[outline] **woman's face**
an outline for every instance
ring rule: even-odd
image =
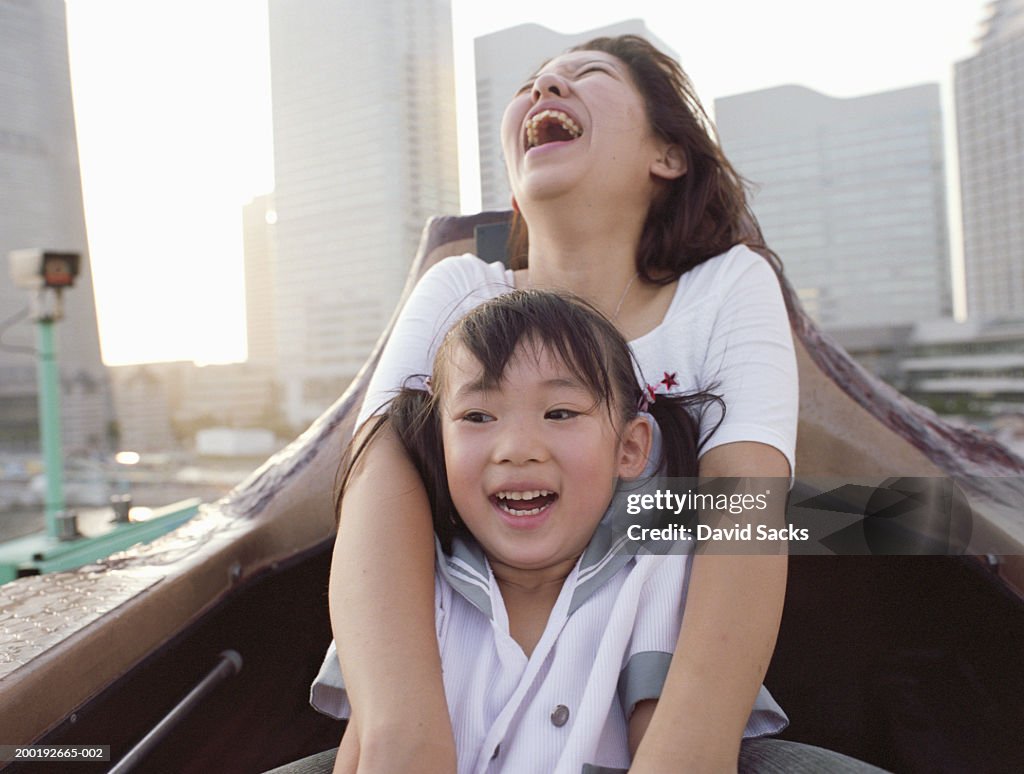
[[[543,66],[518,92],[507,107],[502,122],[502,141],[512,192],[525,214],[530,204],[574,191],[603,196],[620,203],[634,199],[648,204],[654,195],[655,179],[664,176],[661,165],[668,143],[656,137],[649,124],[643,98],[633,81],[627,66],[613,55],[596,51],[576,51],[556,57]]]

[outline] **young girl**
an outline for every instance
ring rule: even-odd
[[[643,524],[643,515],[626,518],[615,492],[637,486],[623,482],[661,470],[673,477],[697,476],[699,426],[691,412],[713,399],[705,394],[649,396],[639,388],[629,347],[614,325],[582,302],[555,293],[523,290],[506,294],[475,308],[448,333],[436,356],[428,389],[403,388],[356,451],[341,488],[374,435],[387,427],[401,440],[426,484],[438,536],[435,609],[445,688],[455,737],[459,771],[564,772],[626,770],[659,695],[677,639],[688,585],[688,556],[639,554],[623,545],[626,522]],[[313,688],[314,703],[344,716],[350,708],[323,673]],[[748,734],[777,732],[786,718],[773,701],[748,724]],[[357,734],[348,733],[339,754],[339,769],[358,763]]]

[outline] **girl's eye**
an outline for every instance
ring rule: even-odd
[[[484,423],[493,421],[493,417],[481,411],[468,411],[462,417],[462,421],[473,423]]]
[[[555,409],[549,411],[545,414],[545,418],[555,420],[566,420],[578,416],[580,412],[575,411],[568,409]]]
[[[588,74],[595,73],[603,73],[607,72],[604,67],[594,66],[589,66],[580,71],[576,73],[576,77],[580,77]]]

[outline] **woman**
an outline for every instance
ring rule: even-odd
[[[424,277],[406,307],[371,386],[360,422],[378,409],[406,375],[426,372],[444,330],[467,309],[514,286],[570,290],[603,311],[632,343],[645,374],[657,374],[651,392],[685,392],[713,385],[728,407],[721,425],[700,459],[701,476],[791,476],[797,408],[796,369],[787,319],[773,269],[749,247],[767,252],[746,201],[741,181],[711,137],[710,125],[679,66],[639,37],[597,38],[547,63],[523,86],[506,110],[501,131],[522,250],[515,272],[467,256],[443,262]],[[358,772],[455,771],[455,749],[442,685],[433,611],[433,535],[424,487],[398,441],[381,435],[355,469],[342,504],[330,586],[331,616],[347,690],[357,711],[349,730],[358,735]],[[775,644],[785,589],[785,556],[701,556],[695,558],[682,628],[664,688],[631,768],[633,772],[736,771],[743,737],[778,731],[778,726],[764,721],[775,705],[760,686]],[[827,752],[771,740],[746,741],[740,768],[790,770],[833,770],[860,764]],[[709,410],[706,423],[721,419]],[[353,763],[338,761],[339,772]]]

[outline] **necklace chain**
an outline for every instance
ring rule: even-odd
[[[616,307],[611,319],[614,323],[617,319],[627,295],[633,284],[640,274],[638,270],[630,279],[623,291],[619,299]]]

